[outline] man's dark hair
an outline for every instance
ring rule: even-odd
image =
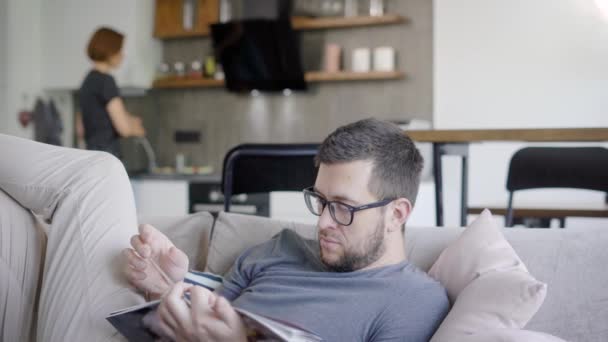
[[[369,191],[379,199],[398,198],[406,198],[414,205],[419,188],[421,171],[423,167],[423,159],[413,142],[399,127],[392,123],[371,118],[358,121],[338,128],[323,141],[315,158],[315,163],[317,167],[321,164],[333,164],[368,160],[373,162],[372,174],[368,187]]]

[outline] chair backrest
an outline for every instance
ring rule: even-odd
[[[608,149],[600,147],[527,147],[517,151],[511,158],[506,187],[509,192],[508,204],[506,218],[506,226],[511,227],[513,223],[513,193],[518,190],[542,188],[572,188],[594,190],[608,192]],[[561,227],[565,226],[564,219],[561,219]]]
[[[600,147],[527,147],[517,151],[511,159],[506,187],[509,192],[520,190],[539,188],[573,188],[593,190],[608,192],[608,149]]]
[[[224,195],[224,211],[229,212],[232,194],[251,193],[264,193],[274,191],[299,191],[314,184],[317,172],[314,163],[314,159],[320,144],[243,144],[235,147],[228,152],[224,159],[222,177],[222,188]]]

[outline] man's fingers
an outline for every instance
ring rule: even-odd
[[[169,309],[168,310],[166,299],[166,295],[162,300],[158,308],[157,309],[158,315],[160,319],[165,325],[173,330],[178,329],[179,323],[178,325],[177,321]]]
[[[141,237],[141,235],[135,235],[131,237],[130,241],[131,245],[136,252],[144,258],[148,258],[151,254],[151,250],[149,245],[145,243],[144,242]]]
[[[131,281],[135,283],[137,283],[147,278],[147,276],[145,272],[140,272],[135,270],[131,270],[131,271],[127,273],[127,277],[129,281]]]
[[[162,337],[164,335],[163,331],[160,326],[161,322],[161,318],[159,314],[158,310],[154,310],[149,312],[142,318],[142,321],[143,325],[155,334]]]
[[[212,314],[212,307],[211,303],[215,302],[215,295],[205,288],[200,286],[192,286],[190,289],[191,306],[191,310],[193,314],[193,317],[200,318]]]
[[[157,323],[157,327],[158,327],[154,332],[162,337],[165,337],[172,341],[176,341],[176,336],[174,328],[173,328],[165,321],[165,317],[159,313],[160,318]],[[175,322],[172,323],[175,324]]]
[[[221,296],[217,296],[217,299],[214,308],[215,312],[219,319],[226,323],[229,327],[234,328],[240,327],[242,325],[242,321],[240,316],[235,310],[232,306],[225,298]]]
[[[141,271],[145,270],[147,266],[147,262],[134,252],[136,251],[132,249],[124,249],[123,251],[123,255],[126,259],[127,263],[128,266],[136,270]]]
[[[153,226],[149,224],[141,224],[138,226],[139,234],[141,237],[142,241],[147,242],[145,243],[150,243],[154,240],[160,237],[164,237],[165,236]]]
[[[161,267],[173,281],[181,281],[184,277],[188,270],[189,261],[187,255],[183,252],[175,247],[171,247],[167,253],[161,255],[159,261]]]
[[[174,247],[170,247],[168,254],[169,258],[168,258],[173,264],[174,265],[178,267],[184,267],[185,264],[187,269],[188,259],[188,257],[184,252],[177,248],[173,246]]]
[[[222,334],[227,328],[227,324],[217,318],[213,311],[213,307],[217,301],[217,296],[207,289],[200,286],[194,286],[190,289],[192,321],[197,336],[206,336],[207,340],[211,336],[218,334]]]
[[[191,288],[191,284],[187,284],[180,282],[175,284],[163,300],[168,312],[170,313],[177,323],[181,329],[187,329],[191,328],[191,316],[190,309],[184,299],[184,292]]]

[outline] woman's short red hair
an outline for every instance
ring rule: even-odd
[[[107,62],[111,56],[115,55],[121,50],[124,38],[124,35],[112,29],[105,27],[100,27],[91,37],[87,47],[87,54],[90,59],[97,62]]]

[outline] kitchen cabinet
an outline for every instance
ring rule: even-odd
[[[133,190],[136,207],[138,217],[165,216],[182,216],[188,214],[188,202],[189,198],[188,191],[188,181],[183,179],[170,179],[166,180],[158,179],[131,179],[131,183]]]
[[[155,37],[162,38],[187,37],[194,36],[205,36],[209,35],[210,31],[209,25],[218,21],[219,17],[219,0],[188,0],[184,1],[168,0],[156,0],[155,25],[154,33]]]
[[[78,89],[91,64],[86,54],[86,46],[93,32],[101,26],[107,26],[125,34],[123,49],[125,57],[121,67],[114,74],[120,88],[149,88],[154,78],[155,70],[161,59],[161,43],[153,37],[154,21],[154,2],[150,0],[132,0],[128,1],[114,0],[97,1],[89,0],[54,0],[41,2],[42,8],[41,36],[42,40],[42,88],[49,90],[67,90]]]

